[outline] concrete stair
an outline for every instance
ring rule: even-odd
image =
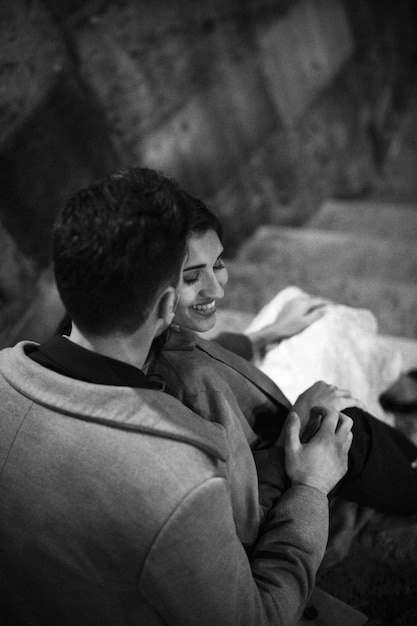
[[[230,281],[222,308],[253,315],[283,287],[294,284],[309,292],[352,306],[368,308],[377,316],[381,333],[417,339],[417,211],[417,207],[366,202],[350,202],[328,201],[304,228],[263,226],[242,247],[237,258],[228,264]]]
[[[410,281],[417,277],[417,250],[414,243],[402,240],[399,246],[388,240],[370,235],[308,228],[290,228],[270,226],[260,228],[241,250],[239,259],[261,263],[267,262],[278,270],[285,267],[301,277],[306,276],[315,280],[345,276],[352,276],[356,278],[383,279],[390,281]]]
[[[357,279],[353,277],[333,276],[327,280],[294,273],[278,273],[266,263],[242,263],[235,261],[228,264],[230,278],[226,295],[220,308],[241,313],[246,320],[253,315],[279,291],[289,285],[296,285],[310,293],[327,298],[339,303],[357,307],[370,309],[377,317],[381,333],[406,337],[417,337],[417,289],[412,289],[408,283],[397,283],[380,280]],[[245,323],[235,319],[240,329]]]
[[[386,202],[368,201],[345,201],[331,200],[324,203],[320,210],[308,223],[308,227],[327,231],[348,233],[378,237],[389,240],[393,243],[399,240],[416,244],[417,240],[417,206],[410,204],[395,204]]]

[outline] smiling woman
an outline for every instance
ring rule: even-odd
[[[218,235],[214,230],[210,230],[203,234],[192,234],[188,239],[188,258],[183,271],[183,283],[173,324],[198,332],[205,332],[213,328],[216,322],[217,301],[224,297],[224,287],[228,279],[228,273],[222,258],[223,248]]]

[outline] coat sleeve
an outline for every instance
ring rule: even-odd
[[[328,519],[327,498],[315,488],[299,486],[290,488],[271,510],[249,560],[237,536],[226,481],[222,478],[214,477],[195,488],[180,504],[167,521],[152,545],[139,579],[139,592],[144,595],[162,619],[172,626],[237,626],[288,626],[296,624],[313,588],[316,572],[322,559],[327,539]]]
[[[268,513],[285,491],[290,488],[291,482],[285,470],[284,451],[282,447],[276,446],[270,448],[259,450],[253,450],[252,452],[256,467],[258,480],[259,502],[264,515]]]

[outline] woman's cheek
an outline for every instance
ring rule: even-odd
[[[187,312],[190,305],[193,304],[192,296],[193,295],[188,292],[191,290],[183,289],[179,299],[179,302],[177,312],[180,316],[186,315]]]

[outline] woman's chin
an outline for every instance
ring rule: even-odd
[[[215,327],[216,323],[216,318],[215,313],[213,317],[213,318],[204,322],[205,323],[200,324],[198,330],[196,327],[196,331],[202,333],[207,332],[211,330]]]
[[[203,333],[207,332],[211,330],[215,327],[216,323],[216,311],[212,315],[198,319],[187,320],[187,323],[179,323],[178,325],[198,333]]]

